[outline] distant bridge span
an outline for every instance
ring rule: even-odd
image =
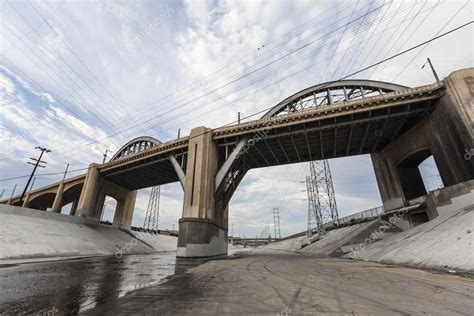
[[[219,255],[226,252],[228,204],[239,183],[250,169],[308,161],[364,154],[371,154],[380,191],[386,211],[402,206],[411,199],[426,194],[417,166],[429,156],[433,154],[445,186],[451,185],[472,179],[474,174],[472,162],[463,159],[465,148],[472,148],[472,110],[468,109],[472,94],[472,68],[455,72],[443,81],[424,86],[409,88],[389,83],[365,80],[348,80],[317,85],[301,91],[280,102],[260,119],[215,129],[195,127],[188,136],[163,143],[151,138],[141,137],[126,144],[106,164],[91,164],[83,181],[83,188],[76,198],[78,213],[93,221],[99,221],[106,194],[118,200],[114,222],[115,226],[127,226],[131,224],[137,189],[175,182],[180,182],[184,190],[183,214],[180,224],[178,256],[195,257]],[[18,196],[8,201],[13,204],[20,203]],[[61,203],[57,201],[55,211],[60,211]],[[39,195],[41,189],[33,191]]]

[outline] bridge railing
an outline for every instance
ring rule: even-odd
[[[351,221],[355,223],[359,221],[363,221],[378,218],[384,211],[383,206],[373,208],[369,209],[353,214],[340,218],[338,222],[340,226],[344,226],[351,223]],[[285,240],[303,236],[307,235],[307,230],[302,232],[298,233],[279,239],[281,240]],[[324,226],[325,229],[334,229],[332,223],[325,223]]]
[[[339,225],[343,225],[353,221],[372,219],[379,217],[384,211],[384,210],[383,206],[373,208],[369,209],[356,213],[347,216],[342,218],[339,218]]]

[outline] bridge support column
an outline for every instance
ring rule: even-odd
[[[223,198],[215,194],[214,182],[218,167],[217,150],[213,142],[212,137],[211,129],[203,127],[199,127],[192,130],[189,137],[188,153],[185,184],[183,210],[183,215],[179,222],[179,232],[177,256],[187,258],[206,257],[210,257],[227,254],[228,208],[223,202]]]
[[[131,226],[137,192],[127,189],[101,177],[96,164],[91,164],[87,172],[84,185],[77,208],[77,212],[82,216],[93,222],[100,222],[106,195],[113,197],[117,202],[113,223],[114,226],[128,228]]]
[[[469,154],[474,148],[472,127],[473,115],[471,102],[474,89],[474,68],[454,72],[445,79],[446,93],[437,103],[433,112],[380,151],[371,155],[381,197],[386,211],[398,208],[406,205],[408,201],[426,194],[426,190],[418,167],[420,163],[432,155],[444,186],[449,186],[468,181],[474,178],[474,159]]]
[[[77,199],[73,201],[72,204],[70,211],[70,214],[68,214],[73,216],[76,215],[77,208],[78,204],[78,200]]]
[[[30,198],[30,192],[27,192],[27,193],[24,199],[22,206],[23,207],[27,208],[28,206],[28,205]]]
[[[52,207],[52,212],[57,213],[61,213],[62,199],[64,188],[64,182],[61,182],[56,193],[54,201]]]
[[[113,221],[113,226],[120,227],[129,228],[131,227],[134,210],[135,203],[137,194],[137,191],[130,191],[126,192],[122,192],[119,199],[117,199],[117,204]]]
[[[77,210],[80,217],[89,217],[89,214],[94,212],[96,207],[98,197],[99,185],[99,173],[97,168],[97,164],[91,163],[87,171],[84,185],[79,201]]]

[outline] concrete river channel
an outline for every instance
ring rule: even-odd
[[[144,255],[128,255],[118,259],[112,256],[14,265],[3,265],[0,269],[0,315],[74,315],[78,314],[97,315],[271,315],[473,315],[474,289],[473,275],[458,275],[440,271],[326,257],[318,257],[282,251],[258,250],[231,255],[226,258],[207,261],[175,258],[177,252],[166,252]]]

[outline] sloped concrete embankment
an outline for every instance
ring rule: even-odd
[[[411,228],[407,224],[407,216],[398,218],[392,217],[390,221],[382,220],[376,220],[332,230],[321,236],[316,235],[310,238],[299,237],[267,245],[264,249],[294,251],[319,256],[333,256],[368,261],[399,264],[432,268],[437,268],[469,272],[474,272],[474,188],[473,181],[455,186],[448,187],[430,194],[425,200],[438,216],[432,220]],[[405,230],[399,229],[406,226]]]
[[[472,193],[467,196],[455,198],[448,204],[437,208],[439,216],[430,221],[395,235],[384,234],[382,239],[373,243],[362,242],[351,246],[355,251],[348,253],[344,257],[368,261],[403,264],[447,269],[474,272],[474,207],[473,203],[474,199]]]
[[[0,260],[10,259],[53,258],[74,257],[123,254],[136,254],[151,253],[159,251],[176,251],[177,238],[170,236],[153,235],[118,229],[101,225],[88,225],[83,218],[5,205],[0,205]]]
[[[309,254],[322,257],[327,256],[341,256],[349,251],[348,245],[352,245],[358,242],[361,242],[370,235],[371,230],[376,227],[379,221],[377,219],[372,221],[366,222],[343,227],[326,232],[326,234],[322,236],[316,234],[309,238],[304,236],[294,238],[272,243],[261,247],[258,249],[265,250],[276,250],[298,252],[305,254]]]

